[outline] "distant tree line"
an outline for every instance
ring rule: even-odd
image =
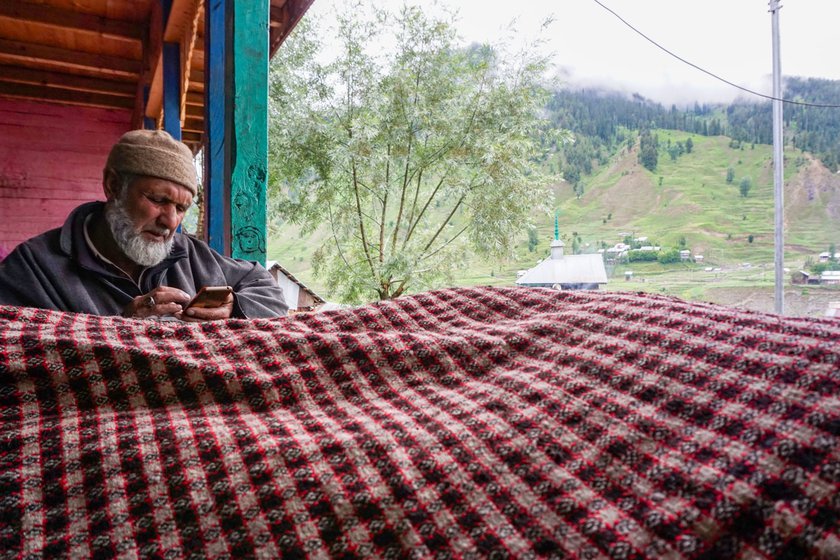
[[[592,172],[593,163],[605,163],[611,154],[624,147],[632,148],[637,134],[642,134],[639,161],[652,171],[657,166],[650,146],[658,148],[653,137],[644,137],[646,131],[658,128],[678,130],[705,136],[729,135],[741,146],[745,143],[772,143],[772,106],[770,102],[754,102],[740,100],[728,105],[695,103],[692,107],[680,109],[674,104],[669,109],[636,93],[631,95],[594,89],[562,90],[554,93],[547,105],[548,120],[554,127],[571,131],[576,140],[559,148],[555,154],[546,156],[549,171],[562,174],[580,196],[583,192],[582,178]],[[840,169],[840,109],[786,104],[784,108],[785,143],[801,150],[811,152],[833,171]],[[840,81],[808,78],[788,78],[785,83],[785,99],[840,105]],[[669,147],[671,158],[678,154],[679,146]],[[683,145],[685,151],[690,153],[691,147]]]

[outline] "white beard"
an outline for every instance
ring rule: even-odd
[[[146,267],[156,265],[168,256],[174,242],[174,238],[169,236],[172,231],[165,229],[154,232],[169,238],[162,242],[148,241],[143,238],[140,232],[134,226],[125,208],[122,197],[120,196],[105,205],[105,218],[110,227],[113,237],[121,251],[130,259],[138,264]]]

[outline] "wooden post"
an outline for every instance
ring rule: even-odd
[[[268,69],[268,37],[269,1],[256,2],[233,0],[233,28],[231,44],[227,45],[232,63],[228,68],[228,80],[232,81],[229,100],[233,102],[230,130],[226,130],[230,153],[231,187],[230,198],[231,256],[266,263],[266,213],[268,118],[267,113]]]
[[[268,25],[269,3],[238,0],[214,0],[206,5],[206,96],[206,138],[205,193],[208,241],[212,248],[224,254],[265,264],[266,254],[266,208],[268,123],[267,108],[268,66]]]
[[[231,0],[214,0],[205,4],[205,143],[204,147],[205,153],[204,197],[207,240],[211,248],[224,255],[231,255],[231,250],[229,230],[230,218],[229,208],[225,201],[230,199],[230,182],[229,151],[226,147],[226,133],[228,113],[226,101],[226,60],[227,48],[226,14]]]
[[[143,86],[143,113],[142,124],[144,129],[150,130],[155,128],[155,124],[154,119],[145,116],[145,109],[148,104],[149,94],[150,89],[148,85]]]
[[[177,140],[181,140],[180,106],[181,90],[180,84],[181,80],[180,61],[180,45],[176,43],[164,42],[163,48],[163,128]]]
[[[163,128],[176,139],[181,141],[180,104],[181,75],[180,68],[180,47],[179,43],[164,42],[162,50],[163,78]],[[166,29],[172,8],[172,0],[160,0],[162,16],[162,30]]]

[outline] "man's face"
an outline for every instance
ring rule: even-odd
[[[174,233],[192,202],[192,192],[179,184],[162,179],[141,176],[134,179],[127,187],[121,188],[113,182],[106,191],[108,198],[106,205],[105,214],[115,240],[122,251],[133,261],[144,266],[152,266],[163,260],[168,254],[172,245]]]

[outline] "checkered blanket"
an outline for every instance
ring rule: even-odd
[[[237,320],[201,325],[130,320],[0,306],[0,557],[152,557],[631,558],[840,558],[840,320],[785,318],[651,295],[512,288],[446,289],[355,308],[269,320]]]

